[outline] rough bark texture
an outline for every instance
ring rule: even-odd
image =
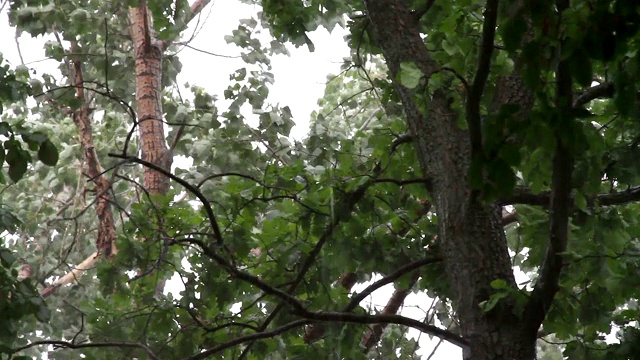
[[[162,93],[161,79],[162,75],[162,44],[154,39],[147,13],[146,5],[142,2],[141,6],[130,9],[130,18],[131,24],[130,31],[135,51],[136,108],[139,134],[143,160],[160,166],[169,171],[173,159],[169,154],[164,132],[163,116],[161,99]],[[169,187],[169,178],[149,168],[144,168],[144,186],[151,195],[166,194]]]
[[[424,89],[410,90],[395,81],[401,62],[415,63],[427,77],[441,70],[430,56],[420,35],[414,15],[403,0],[370,0],[365,3],[377,43],[381,46],[395,86],[404,106],[405,113],[424,175],[431,180],[432,186],[429,190],[433,196],[446,270],[455,293],[454,301],[461,326],[461,334],[471,345],[464,351],[465,359],[535,359],[535,336],[519,325],[519,319],[515,317],[509,304],[502,302],[488,314],[483,313],[479,304],[489,298],[493,291],[489,283],[496,279],[504,279],[509,286],[516,288],[501,219],[501,208],[496,204],[483,204],[471,191],[468,178],[468,172],[471,161],[471,147],[468,133],[457,126],[457,114],[450,107],[450,94],[444,89],[438,89],[426,99]],[[419,110],[418,101],[429,103],[426,115]],[[511,101],[508,97],[498,101]],[[509,83],[517,88],[519,84]]]
[[[98,221],[98,232],[96,240],[97,253],[92,254],[81,263],[77,265],[69,272],[50,285],[40,291],[41,296],[45,298],[53,294],[64,285],[77,281],[88,270],[93,268],[99,256],[110,258],[118,252],[115,246],[116,231],[113,214],[110,207],[111,199],[111,184],[104,174],[93,144],[93,132],[89,110],[89,102],[85,96],[84,79],[81,59],[68,63],[71,84],[76,87],[76,96],[81,106],[73,111],[73,119],[79,131],[80,141],[84,154],[84,162],[83,173],[87,179],[93,183],[96,196],[96,213]],[[77,52],[77,44],[72,41],[70,50],[72,54]]]
[[[110,181],[106,179],[94,148],[93,141],[93,131],[91,121],[89,114],[89,104],[85,97],[84,82],[81,60],[74,60],[69,73],[74,75],[73,85],[76,86],[76,97],[81,103],[80,109],[74,110],[73,119],[79,130],[86,168],[86,177],[93,182],[95,186],[94,190],[97,198],[96,205],[96,213],[99,221],[96,245],[99,254],[109,257],[118,252],[115,246],[115,239],[116,235],[114,218],[110,206],[111,198],[110,193],[111,185]],[[72,54],[76,52],[76,44],[72,42],[71,50]]]

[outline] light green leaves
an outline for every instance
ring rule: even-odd
[[[415,89],[419,84],[424,75],[414,62],[404,62],[400,64],[400,69],[398,72],[397,77],[401,84],[406,87],[410,89]]]

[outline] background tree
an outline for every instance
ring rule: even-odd
[[[57,39],[46,44],[48,55],[60,61],[61,77],[21,72],[35,99],[35,106],[17,95],[2,118],[11,128],[51,134],[61,158],[53,170],[35,162],[23,179],[3,190],[4,202],[22,222],[4,241],[21,260],[2,263],[31,268],[18,282],[18,274],[8,273],[3,290],[34,282],[47,298],[52,320],[38,324],[35,317],[21,318],[17,328],[6,334],[4,354],[37,355],[53,344],[48,358],[412,358],[418,346],[403,336],[407,326],[462,347],[466,359],[534,359],[538,348],[551,359],[559,344],[565,358],[632,358],[638,356],[638,5],[632,1],[410,2],[400,0],[255,2],[263,9],[224,39],[240,48],[246,65],[231,75],[224,104],[200,86],[185,86],[193,95],[184,99],[174,77],[181,70],[174,41],[204,4],[141,1],[129,4],[13,1],[9,17],[19,30],[35,35],[50,33]],[[319,25],[331,29],[348,17],[352,58],[345,59],[345,72],[330,81],[307,138],[294,142],[290,109],[269,103],[270,54],[286,53],[284,42],[314,47],[307,34]],[[409,290],[426,292],[434,301],[424,320],[395,315]],[[394,283],[396,291],[379,314],[362,300],[383,285]],[[179,294],[162,294],[163,282],[177,273],[185,288]],[[38,297],[21,313],[47,320]],[[194,163],[186,169],[170,167],[173,156],[188,156]],[[355,283],[382,276],[358,293],[349,293]],[[262,27],[273,36],[267,47],[256,37]],[[619,343],[608,345],[602,336],[618,331]],[[17,308],[24,298],[4,297]]]

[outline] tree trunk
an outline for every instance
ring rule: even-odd
[[[169,154],[164,132],[162,104],[162,84],[161,86],[163,44],[155,39],[152,30],[151,22],[144,0],[139,6],[129,10],[131,24],[130,31],[135,51],[136,106],[139,136],[143,160],[160,166],[166,170],[170,170],[173,158]],[[149,168],[144,167],[144,186],[151,195],[159,195],[167,193],[169,186],[169,178]]]
[[[160,167],[166,171],[170,171],[173,158],[166,142],[164,131],[162,103],[162,57],[164,49],[164,44],[156,40],[151,21],[145,1],[141,1],[139,6],[129,10],[130,32],[134,47],[135,57],[136,104],[137,122],[142,159]],[[165,175],[150,168],[143,167],[143,186],[150,195],[165,195],[169,189],[169,179]],[[156,286],[156,295],[161,295],[164,291],[166,279],[160,278]],[[145,270],[140,268],[139,274]]]
[[[417,26],[416,18],[403,0],[368,0],[366,5],[376,41],[382,49],[396,89],[402,101],[409,128],[414,140],[419,161],[425,176],[431,180],[429,191],[433,198],[447,275],[455,295],[453,300],[460,324],[461,334],[470,344],[464,351],[464,359],[535,359],[535,331],[520,326],[521,320],[513,314],[513,309],[508,301],[501,301],[490,313],[484,313],[479,304],[487,300],[494,291],[489,284],[494,280],[502,279],[513,289],[517,289],[512,269],[505,236],[501,222],[501,209],[500,205],[483,203],[472,191],[468,177],[472,157],[469,133],[457,125],[459,114],[450,107],[454,95],[442,88],[435,90],[434,95],[425,96],[426,88],[408,89],[395,80],[401,63],[409,62],[415,64],[427,78],[441,69],[428,53]],[[427,104],[428,111],[420,110],[420,105]]]

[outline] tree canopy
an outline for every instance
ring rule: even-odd
[[[223,39],[237,48],[245,65],[231,74],[225,92],[213,95],[204,83],[180,84],[181,54],[206,9],[225,5],[202,0],[104,2],[80,1],[9,0],[8,20],[20,36],[41,36],[47,57],[59,63],[56,73],[41,73],[36,65],[0,63],[0,164],[2,245],[0,259],[0,354],[11,358],[164,359],[412,359],[421,343],[405,334],[410,328],[460,348],[465,359],[640,359],[640,239],[640,6],[635,0],[559,1],[244,0],[246,13],[231,34],[198,34]],[[351,51],[338,75],[328,75],[325,93],[310,116],[308,133],[302,140],[291,137],[291,127],[308,119],[268,97],[275,81],[270,60],[293,46],[315,51],[309,34],[319,28],[346,27]],[[409,293],[423,294],[422,319],[398,314]],[[364,299],[389,283],[395,286],[384,307],[373,308]],[[180,292],[163,291],[172,276],[182,284]]]

